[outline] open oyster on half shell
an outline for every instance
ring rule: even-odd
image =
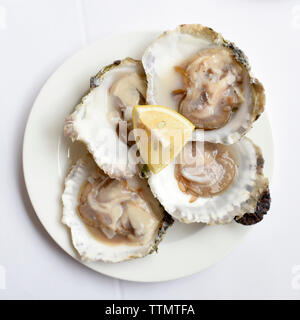
[[[249,139],[244,137],[238,143],[227,145],[217,144],[209,142],[192,141],[187,143],[182,151],[174,161],[157,174],[151,174],[148,181],[152,192],[171,216],[184,223],[200,222],[208,224],[218,223],[223,224],[233,221],[233,219],[242,224],[253,224],[261,220],[270,207],[270,198],[267,178],[263,174],[263,168],[264,160],[260,149]]]
[[[155,251],[166,230],[173,221],[154,197],[146,181],[136,176],[125,180],[112,179],[97,167],[92,157],[88,156],[78,160],[71,169],[65,180],[65,188],[62,196],[63,206],[63,215],[62,222],[70,228],[73,245],[83,260],[111,262],[118,262],[145,256]]]
[[[132,177],[138,173],[138,159],[136,156],[136,149],[132,145],[134,142],[133,134],[131,141],[128,135],[132,128],[132,106],[144,103],[146,94],[146,80],[144,71],[141,62],[131,58],[127,58],[121,61],[116,61],[112,64],[105,67],[94,77],[91,80],[91,88],[88,94],[83,97],[81,103],[76,106],[75,110],[65,121],[64,134],[74,140],[79,140],[85,144],[99,167],[112,178],[122,179]]]
[[[148,82],[147,95],[147,103],[154,105],[163,105],[171,108],[179,112],[193,123],[196,127],[195,136],[196,140],[203,140],[215,143],[231,144],[236,142],[252,127],[252,123],[257,119],[264,110],[265,98],[263,87],[259,81],[251,76],[248,60],[244,53],[231,42],[224,40],[220,34],[209,28],[197,24],[181,25],[172,31],[165,32],[146,49],[142,59]]]

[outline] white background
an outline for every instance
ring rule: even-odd
[[[299,165],[300,95],[300,1],[273,0],[186,0],[182,1],[168,0],[110,0],[0,0],[0,121],[1,163],[0,264],[0,299],[70,299],[157,299],[234,299],[300,298],[300,266],[300,256]],[[264,221],[250,231],[243,242],[228,256],[207,270],[183,279],[161,283],[138,283],[122,281],[103,276],[86,268],[65,254],[50,238],[40,224],[32,208],[24,185],[21,162],[23,134],[31,106],[41,87],[54,70],[68,57],[93,41],[121,32],[143,29],[168,29],[182,23],[199,23],[209,26],[222,33],[225,38],[233,41],[247,53],[255,74],[264,84],[267,94],[267,108],[272,127],[275,146],[275,169],[271,189],[273,201],[271,211]]]

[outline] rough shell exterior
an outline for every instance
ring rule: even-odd
[[[129,63],[134,63],[140,65],[142,69],[142,64],[140,60],[136,60],[132,58],[128,57],[122,60],[117,60],[113,62],[113,63],[102,68],[95,76],[91,77],[90,82],[90,88],[91,90],[96,87],[100,85],[102,79],[106,72],[107,72],[119,66],[125,65]]]
[[[258,156],[257,159],[257,175],[259,178],[260,183],[257,188],[253,194],[253,199],[252,201],[256,204],[254,212],[247,212],[242,215],[234,217],[234,220],[239,223],[245,225],[250,225],[255,224],[261,221],[270,208],[271,199],[270,195],[268,179],[264,177],[263,172],[264,160],[260,149],[256,145],[256,151]]]
[[[254,213],[245,213],[241,218],[235,217],[235,221],[238,223],[245,225],[252,225],[257,223],[261,221],[270,208],[271,200],[270,194],[269,190],[266,190],[261,196],[257,204],[256,209]]]

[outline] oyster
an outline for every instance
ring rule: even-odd
[[[78,161],[71,169],[65,180],[65,188],[62,196],[63,208],[63,215],[62,222],[71,229],[72,243],[83,260],[114,262],[118,262],[144,256],[151,253],[156,249],[166,230],[172,221],[152,194],[146,180],[135,177],[120,181],[109,177],[101,170],[97,166],[90,156],[78,160]]]
[[[106,173],[113,178],[119,179],[133,177],[138,171],[137,165],[139,160],[136,154],[136,150],[135,146],[130,147],[133,143],[135,137],[129,138],[128,134],[132,128],[132,119],[131,115],[133,106],[144,102],[146,93],[146,81],[145,76],[141,62],[127,58],[121,61],[117,61],[110,65],[103,68],[96,76],[91,79],[91,88],[88,94],[83,97],[81,102],[75,109],[75,110],[65,121],[64,134],[74,140],[79,140],[86,144],[89,151],[93,156],[98,166]]]
[[[253,123],[264,110],[265,98],[263,87],[259,81],[250,75],[250,68],[247,57],[231,42],[224,40],[220,34],[209,28],[197,24],[181,25],[172,31],[165,32],[147,48],[142,58],[142,62],[146,73],[148,82],[147,95],[148,104],[168,106],[180,112],[196,126],[195,140],[203,140],[215,143],[231,144],[237,142],[251,127]]]
[[[268,185],[268,179],[263,176],[263,159],[261,151],[250,139],[244,137],[239,142],[229,145],[216,144],[208,142],[190,141],[184,148],[176,160],[157,174],[151,174],[148,181],[154,195],[160,202],[168,213],[175,218],[184,223],[199,222],[210,224],[219,223],[223,224],[231,222],[235,218],[239,223],[250,224],[257,222],[269,208],[270,199]]]

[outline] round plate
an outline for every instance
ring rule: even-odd
[[[69,115],[80,99],[88,90],[90,77],[94,75],[104,66],[118,59],[122,59],[128,56],[133,58],[140,59],[145,48],[158,36],[160,32],[147,31],[125,34],[100,41],[82,50],[66,61],[49,79],[40,92],[31,111],[24,136],[23,157],[23,164],[25,180],[28,192],[35,211],[44,227],[60,247],[77,260],[98,272],[117,278],[136,281],[163,281],[183,277],[199,271],[213,264],[229,253],[241,240],[245,234],[252,227],[245,227],[234,222],[223,226],[207,226],[200,224],[192,224],[188,225],[176,223],[168,231],[164,240],[159,247],[159,252],[141,259],[114,264],[107,264],[100,262],[92,263],[80,261],[71,243],[69,230],[61,222],[62,210],[61,197],[65,175],[70,165],[84,150],[79,143],[72,144],[63,135],[64,118]],[[272,172],[273,152],[271,130],[265,113],[255,124],[249,136],[263,149],[265,160],[265,173],[269,178]]]

